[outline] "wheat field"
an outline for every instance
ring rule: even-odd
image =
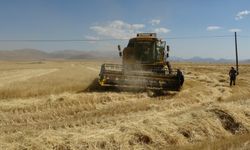
[[[106,90],[99,90],[95,83],[99,73],[100,66],[104,61],[84,60],[86,61],[30,61],[0,62],[0,149],[43,150],[51,149],[60,150],[99,149],[250,149],[250,65],[240,65],[240,74],[237,79],[237,85],[233,87],[229,86],[228,72],[232,64],[219,64],[177,63],[171,65],[184,71],[185,79],[184,86],[180,92],[168,92],[161,96],[149,97],[146,92],[140,91]]]

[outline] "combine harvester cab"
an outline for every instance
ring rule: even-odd
[[[179,69],[175,70],[171,68],[170,62],[167,59],[169,55],[169,46],[166,46],[166,42],[161,40],[156,37],[156,33],[138,33],[137,37],[130,39],[128,45],[122,52],[120,46],[118,46],[119,54],[122,59],[122,64],[102,64],[101,69],[99,76],[99,84],[104,87],[108,86],[115,87],[137,88],[139,89],[169,91],[179,91],[182,86],[184,81],[184,77],[182,73]],[[164,48],[167,47],[167,50]]]

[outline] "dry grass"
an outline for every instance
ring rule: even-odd
[[[168,93],[167,95],[158,97],[148,97],[146,93],[142,92],[138,93],[129,92],[107,91],[98,91],[80,92],[88,87],[98,74],[99,66],[100,62],[84,62],[48,62],[38,63],[20,62],[17,64],[14,62],[2,62],[6,65],[0,65],[0,70],[8,72],[12,70],[24,72],[30,69],[39,69],[43,71],[50,69],[58,69],[52,72],[42,74],[37,72],[31,77],[20,80],[16,79],[7,82],[4,86],[0,87],[0,133],[0,149],[58,149],[62,150],[77,149],[250,149],[249,133],[250,127],[250,112],[249,108],[250,104],[249,94],[250,70],[248,65],[242,66],[241,74],[238,79],[237,86],[230,88],[228,85],[227,73],[230,66],[207,64],[183,64],[179,63],[172,65],[184,70],[186,83],[181,92],[177,93]]]
[[[72,92],[81,91],[85,89],[97,76],[98,69],[95,71],[91,70],[91,62],[69,62],[67,63],[59,61],[60,62],[51,62],[29,63],[30,62],[25,63],[21,63],[15,64],[17,63],[8,64],[10,68],[1,68],[2,74],[0,77],[1,83],[2,85],[0,89],[0,98],[4,99],[9,98],[24,98],[56,94],[64,92]]]

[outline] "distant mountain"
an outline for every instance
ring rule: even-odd
[[[180,57],[172,56],[171,55],[168,59],[168,60],[173,61],[177,61],[177,62],[181,61],[185,61],[185,59]]]
[[[33,49],[20,49],[18,50],[10,50],[0,51],[0,60],[37,60],[48,59],[52,57],[47,53],[42,51],[41,51]]]
[[[0,60],[40,60],[61,59],[114,59],[119,58],[118,53],[117,51],[85,51],[71,50],[67,50],[48,52],[42,51],[34,49],[20,49],[18,50],[0,50]],[[199,57],[194,57],[186,59],[184,58],[172,56],[168,59],[171,61],[184,62],[195,62],[220,63],[232,63],[236,60],[224,59],[205,58]],[[242,63],[250,63],[250,59],[246,60],[239,61]]]
[[[40,60],[59,59],[86,59],[105,58],[118,58],[118,54],[114,54],[113,51],[87,51],[67,50],[57,51],[51,52],[47,52],[34,49],[19,49],[17,50],[0,50],[0,60]]]
[[[188,60],[188,61],[195,62],[215,62],[216,60],[212,58],[203,58],[199,57],[195,56],[197,57],[193,57],[189,59]]]
[[[241,61],[243,63],[250,63],[250,59],[245,60]]]
[[[118,53],[111,51],[85,51],[69,50],[62,50],[64,51],[59,51],[51,52],[50,55],[54,58],[72,59],[86,59],[103,58],[118,58]]]
[[[186,59],[184,58],[178,57],[174,57],[174,56],[169,59],[169,60],[173,61],[186,62],[195,62],[199,63],[199,62],[214,63],[230,63],[234,61],[235,60],[227,59],[220,59],[208,58],[204,58],[196,56],[191,58]]]
[[[52,58],[68,59],[82,59],[89,58],[93,58],[93,54],[92,54],[89,52],[84,51],[70,50],[64,50],[62,51],[57,51],[49,53]]]

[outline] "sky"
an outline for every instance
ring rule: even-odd
[[[159,38],[167,41],[171,48],[171,55],[177,57],[190,58],[195,56],[204,57],[232,59],[235,57],[234,46],[234,32],[237,32],[238,38],[239,59],[250,59],[250,0],[208,0],[204,1],[198,0],[0,0],[0,50],[8,50],[29,48],[47,51],[66,50],[97,51],[113,51],[117,54],[117,45],[119,44],[125,48],[129,38],[133,37],[140,32],[156,32]],[[84,40],[82,41],[66,41],[62,42],[40,41],[33,42],[13,41],[4,41],[7,40]]]

